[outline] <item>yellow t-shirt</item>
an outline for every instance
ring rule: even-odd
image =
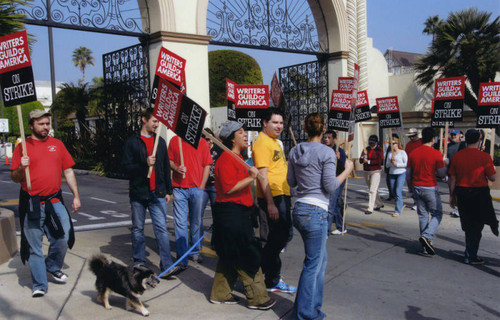
[[[268,178],[271,191],[273,197],[281,195],[290,195],[290,189],[286,179],[287,175],[287,163],[284,152],[277,139],[272,138],[262,132],[260,132],[252,148],[252,156],[255,168],[268,167]],[[263,194],[258,183],[257,186],[256,196],[263,199]]]

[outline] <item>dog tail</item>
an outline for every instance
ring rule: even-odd
[[[109,264],[109,262],[107,258],[104,255],[100,254],[94,254],[89,262],[89,268],[95,275],[105,266],[103,265]]]

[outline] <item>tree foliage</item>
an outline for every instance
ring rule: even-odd
[[[90,49],[81,46],[73,51],[72,60],[74,62],[75,66],[79,68],[82,73],[82,84],[85,84],[85,68],[89,65],[94,65],[94,57],[92,56],[92,52]]]
[[[209,73],[210,107],[218,107],[227,104],[226,93],[226,77],[239,84],[263,84],[263,79],[261,70],[255,59],[248,55],[239,51],[227,50],[219,50],[209,52]]]
[[[475,7],[450,14],[448,18],[444,21],[430,17],[425,24],[424,33],[433,32],[435,37],[427,53],[415,67],[419,73],[416,78],[417,83],[428,88],[432,87],[436,78],[445,78],[465,75],[470,84],[470,89],[466,85],[465,96],[465,103],[475,112],[477,108],[477,97],[480,83],[495,79],[495,73],[500,70],[500,16],[490,22],[492,14],[478,11]]]
[[[24,24],[21,19],[25,18],[23,14],[16,13],[17,6],[23,6],[27,4],[27,1],[17,0],[0,0],[0,36],[7,35],[24,29]]]

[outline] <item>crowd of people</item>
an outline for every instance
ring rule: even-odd
[[[269,297],[268,292],[296,293],[293,314],[294,319],[323,319],[326,315],[322,311],[324,276],[327,260],[326,240],[329,234],[340,235],[347,232],[344,222],[344,196],[346,181],[354,169],[354,163],[337,143],[337,131],[326,131],[325,120],[320,113],[307,114],[303,125],[309,139],[292,148],[287,157],[279,139],[284,128],[283,115],[279,109],[270,108],[263,120],[263,127],[252,147],[251,166],[247,162],[248,137],[243,125],[235,120],[224,123],[218,135],[225,148],[214,146],[211,133],[194,148],[178,137],[172,138],[168,145],[162,137],[155,142],[159,123],[150,107],[141,114],[142,129],[125,142],[122,164],[129,177],[130,201],[132,222],[131,235],[133,265],[146,265],[146,250],[144,230],[146,209],[150,214],[160,257],[159,267],[166,279],[187,269],[190,260],[195,263],[203,263],[200,240],[203,236],[203,211],[210,200],[213,216],[212,246],[219,255],[209,301],[215,304],[238,304],[240,299],[232,294],[237,278],[243,283],[248,309],[269,310],[277,301]],[[484,139],[484,132],[474,129],[467,130],[460,142],[460,131],[452,131],[447,153],[444,157],[436,147],[436,134],[433,128],[423,128],[420,139],[416,128],[410,129],[407,135],[410,139],[405,148],[397,133],[393,134],[385,153],[377,135],[371,135],[359,159],[369,191],[368,204],[364,213],[369,215],[385,206],[378,192],[383,168],[387,170],[389,193],[388,201],[395,201],[393,217],[398,218],[404,212],[403,187],[406,181],[418,215],[422,255],[436,255],[433,241],[443,214],[437,179],[448,177],[451,207],[456,208],[465,236],[464,262],[471,264],[485,263],[477,254],[484,225],[489,225],[493,233],[498,236],[498,225],[487,181],[495,181],[496,173]],[[33,280],[32,297],[44,296],[48,289],[47,272],[57,282],[65,283],[69,276],[61,271],[66,252],[74,243],[74,234],[70,218],[61,194],[61,171],[74,195],[72,206],[74,213],[81,207],[76,179],[72,168],[74,162],[62,142],[49,136],[50,114],[41,110],[33,110],[29,116],[31,136],[14,150],[11,167],[12,179],[20,184],[21,259],[29,264]],[[280,255],[293,235],[294,227],[303,239],[305,257],[297,288],[288,284],[282,277]],[[173,207],[177,262],[172,258],[166,221],[167,205],[171,200]],[[42,250],[43,233],[50,242],[49,252],[45,260]],[[292,194],[295,201],[292,209]]]

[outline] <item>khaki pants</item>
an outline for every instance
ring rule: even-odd
[[[260,305],[270,300],[266,288],[262,271],[260,268],[253,278],[245,271],[231,263],[227,263],[219,259],[217,263],[210,299],[217,301],[225,301],[231,298],[231,293],[238,277],[239,277],[244,286],[245,294],[248,300],[248,305]]]
[[[381,177],[381,170],[376,170],[374,171],[364,171],[364,175],[366,183],[369,189],[369,201],[367,210],[373,212],[374,207],[379,207],[383,205],[382,201],[380,199],[378,191],[379,186]]]

